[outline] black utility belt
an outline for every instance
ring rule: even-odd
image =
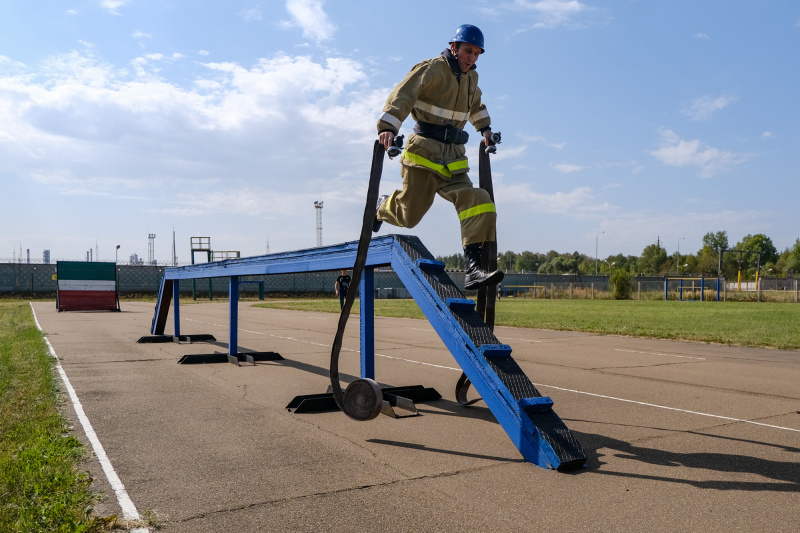
[[[463,130],[450,125],[440,125],[419,121],[417,121],[414,128],[414,132],[418,135],[445,143],[452,144],[465,144],[468,142],[469,134]]]

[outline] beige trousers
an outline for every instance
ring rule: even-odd
[[[377,214],[378,219],[399,227],[412,228],[418,224],[431,206],[437,194],[453,204],[460,220],[461,228],[462,246],[496,240],[496,214],[494,205],[488,193],[483,189],[474,187],[466,173],[456,174],[451,178],[447,178],[434,171],[421,167],[401,165],[401,174],[403,181],[403,189],[395,191],[380,207]]]

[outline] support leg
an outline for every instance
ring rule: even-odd
[[[173,294],[173,299],[174,331],[173,335],[176,337],[180,337],[180,324],[179,301],[179,285],[180,281],[176,279],[173,282],[172,290]]]
[[[236,355],[238,352],[238,340],[237,336],[238,332],[238,309],[239,287],[239,276],[231,276],[229,286],[229,348],[228,355]]]
[[[361,365],[361,378],[375,379],[375,374],[374,361],[375,357],[374,350],[374,268],[365,268],[362,274],[362,278],[359,285],[360,293],[360,326],[361,330],[360,341]]]

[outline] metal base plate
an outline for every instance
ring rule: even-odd
[[[382,413],[395,418],[401,418],[419,415],[414,402],[426,402],[441,399],[441,395],[434,388],[427,388],[421,385],[412,386],[388,387],[381,389],[383,393],[383,404]],[[326,412],[339,410],[331,391],[325,393],[297,396],[285,407],[288,411],[296,413],[303,413]]]
[[[272,361],[285,359],[280,354],[273,352],[246,352],[248,353],[228,354],[221,353],[207,354],[188,354],[181,357],[177,364],[202,364],[225,363],[231,363],[240,366],[240,363],[245,362],[255,365],[256,361]]]
[[[216,339],[213,335],[207,334],[196,334],[192,335],[181,335],[177,336],[171,335],[162,335],[146,336],[140,337],[137,341],[137,343],[166,343],[173,342],[182,343],[205,342],[209,342],[216,341]]]

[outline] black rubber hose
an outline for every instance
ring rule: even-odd
[[[372,163],[366,202],[356,258],[345,302],[340,315],[337,330],[332,347],[330,363],[330,376],[334,398],[339,408],[351,419],[362,421],[373,419],[379,414],[382,407],[382,394],[378,385],[371,379],[358,379],[351,383],[343,393],[339,379],[338,365],[344,332],[360,283],[371,239],[373,222],[376,214],[379,189],[385,150],[383,145],[376,140],[374,146]]]

